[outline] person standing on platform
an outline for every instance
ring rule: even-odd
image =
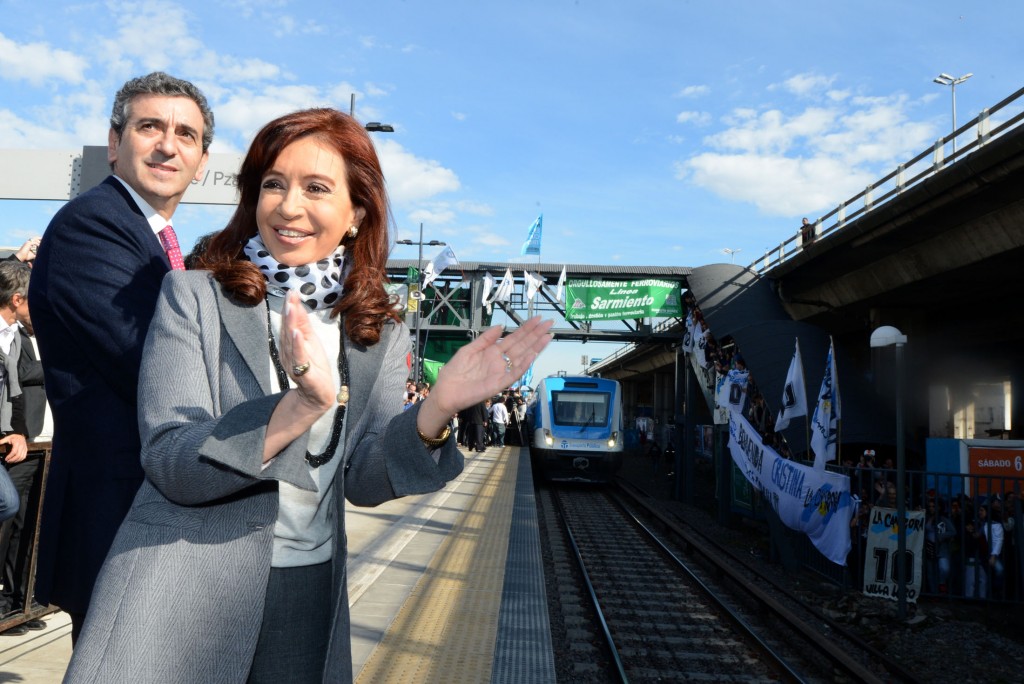
[[[189,184],[203,175],[215,123],[205,97],[193,84],[159,72],[127,81],[115,97],[108,136],[108,159],[113,173],[98,186],[70,201],[52,219],[39,246],[30,283],[29,297],[54,423],[53,444],[43,506],[35,592],[39,602],[57,605],[71,615],[73,644],[78,639],[97,575],[115,534],[143,480],[137,412],[137,385],[143,345],[164,276],[172,269],[185,268],[171,219]]]
[[[501,448],[504,444],[505,434],[509,420],[509,414],[504,401],[497,399],[493,400],[489,411],[492,439],[492,444]]]
[[[485,430],[489,408],[488,403],[482,401],[466,408],[464,413],[466,425],[466,447],[468,451],[484,452],[486,447]],[[460,418],[460,425],[463,419]]]
[[[31,338],[32,329],[27,297],[31,269],[29,265],[34,254],[33,249],[24,263],[20,258],[0,261],[0,317],[3,323],[15,329],[19,344],[12,344],[14,340],[0,333],[0,349],[11,344],[3,353],[13,355],[14,347],[18,346],[17,379],[22,393],[11,398],[11,431],[27,442],[39,435],[43,428],[46,406],[42,367],[36,357]],[[17,515],[3,524],[0,533],[0,558],[4,585],[0,600],[0,613],[23,610],[28,600],[27,593],[29,564],[34,536],[43,458],[41,451],[32,452],[27,447],[23,452],[7,454],[4,464],[18,493],[19,510]],[[40,619],[32,619],[3,631],[3,635],[20,635],[31,629],[42,630],[46,624]]]
[[[354,118],[332,109],[308,109],[280,117],[258,131],[239,171],[240,203],[225,229],[212,239],[195,270],[166,277],[143,354],[139,385],[139,415],[145,480],[115,540],[99,577],[82,635],[68,669],[65,682],[212,682],[230,684],[350,682],[352,669],[346,563],[345,500],[362,507],[439,489],[462,471],[463,459],[450,436],[449,416],[516,382],[550,340],[550,322],[532,318],[502,340],[500,325],[484,331],[446,362],[430,395],[403,412],[396,398],[406,378],[411,339],[384,287],[391,226],[383,173],[370,136]]]
[[[20,338],[17,331],[17,323],[9,305],[15,292],[19,291],[19,282],[13,275],[4,280],[4,275],[19,262],[11,260],[0,263],[0,301],[7,301],[0,309],[0,422],[1,444],[6,446],[7,452],[3,457],[5,467],[0,467],[0,522],[7,522],[21,510],[19,493],[8,471],[15,464],[24,460],[27,453],[26,436],[13,431],[13,401],[22,394],[18,378],[17,365],[20,352]],[[24,291],[24,282],[20,288]]]

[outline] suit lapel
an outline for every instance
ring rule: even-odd
[[[219,284],[211,279],[211,285],[216,288],[223,326],[251,372],[258,380],[265,393],[270,394],[277,390],[272,385],[269,364],[265,310],[261,304],[254,307],[241,306],[229,300],[222,292]],[[349,365],[351,397],[346,424],[346,431],[364,412],[379,372],[385,352],[390,342],[390,335],[395,333],[396,326],[385,324],[380,342],[368,348],[354,343],[346,336],[345,342]]]
[[[346,347],[350,372],[351,402],[346,419],[346,434],[351,434],[348,428],[356,423],[363,414],[379,374],[385,351],[388,346],[389,333],[394,330],[394,326],[386,324],[383,326],[380,342],[368,348],[354,343],[346,337]]]
[[[251,307],[241,306],[229,300],[223,293],[219,284],[211,279],[211,284],[217,291],[217,297],[223,326],[248,367],[266,394],[275,392],[271,385],[269,365],[269,357],[265,317],[260,315],[263,310],[261,306]]]

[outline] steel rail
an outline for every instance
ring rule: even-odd
[[[730,564],[721,562],[720,558],[709,552],[708,548],[719,549],[720,554],[731,557],[717,542],[695,530],[687,531],[661,511],[648,504],[637,492],[642,491],[631,484],[619,479],[615,484],[620,493],[668,528],[689,548],[713,564],[716,569],[745,590],[757,601],[798,632],[813,645],[819,652],[859,681],[875,684],[881,684],[885,681],[834,643],[820,638],[820,631],[811,626],[781,603],[745,578]],[[906,682],[918,682],[917,678],[887,656],[824,615],[816,616],[845,639],[869,655],[875,663],[879,663],[891,674]],[[803,604],[800,600],[770,580],[762,576],[763,580],[797,604]]]

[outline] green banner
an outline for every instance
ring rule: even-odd
[[[431,388],[436,385],[439,371],[445,362],[432,360],[428,358],[423,358],[423,379],[430,384]]]
[[[648,317],[682,316],[680,285],[675,282],[650,279],[631,281],[600,281],[586,280],[568,281],[566,285],[566,319],[587,321],[632,319]]]

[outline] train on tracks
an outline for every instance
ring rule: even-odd
[[[622,392],[617,381],[597,377],[556,375],[543,378],[536,388],[526,411],[526,426],[532,463],[535,471],[543,480],[607,483],[621,467],[623,455]]]

